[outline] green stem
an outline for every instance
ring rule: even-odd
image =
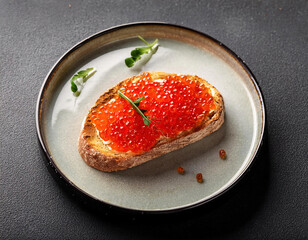
[[[139,39],[145,43],[148,47],[152,48],[158,41],[158,39],[157,39],[151,44],[148,43],[145,39],[140,36],[138,36]]]
[[[133,101],[126,96],[119,90],[118,91],[119,96],[123,98],[130,103],[131,106],[142,116],[144,124],[147,125],[151,124],[150,123],[150,121],[143,113],[135,104]]]
[[[143,38],[139,35],[138,38],[142,41],[147,45],[150,46],[150,44]]]
[[[91,77],[96,73],[96,70],[95,70],[91,72],[83,78],[83,81],[84,83]]]

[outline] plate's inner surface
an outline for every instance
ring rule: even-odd
[[[179,35],[189,38],[189,31],[182,31],[172,28],[168,32],[162,27],[164,33],[159,39],[160,47],[147,64],[128,69],[124,63],[124,59],[130,56],[130,51],[136,47],[144,45],[138,38],[125,39],[126,34],[137,36],[141,32],[136,28],[132,27],[123,31],[109,33],[101,35],[82,46],[66,57],[52,77],[44,95],[44,102],[42,106],[42,126],[43,136],[50,154],[58,169],[76,186],[91,196],[110,204],[126,208],[141,210],[164,210],[181,208],[205,201],[218,194],[230,186],[245,170],[250,163],[258,146],[262,129],[262,112],[257,92],[248,75],[236,60],[218,44],[200,34],[193,37],[203,44],[196,46],[173,37]],[[100,95],[120,81],[144,71],[158,71],[182,74],[194,74],[206,79],[220,91],[224,98],[226,111],[224,125],[216,132],[202,140],[183,149],[173,152],[142,165],[128,170],[111,173],[105,173],[94,169],[85,164],[78,152],[77,145],[79,135],[83,120],[91,107]],[[97,71],[95,75],[88,80],[79,98],[74,97],[70,89],[70,79],[75,72],[90,67],[95,67]],[[218,153],[219,149],[225,149],[228,155],[227,160],[220,160]],[[195,175],[200,172],[204,175],[204,183],[200,184],[196,180]],[[185,175],[178,174],[177,169],[181,165],[186,171]],[[108,38],[108,44],[101,44]],[[155,36],[146,39],[152,41]]]

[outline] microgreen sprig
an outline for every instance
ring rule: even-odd
[[[140,101],[144,99],[144,97],[141,97],[134,101],[133,101],[125,95],[119,90],[118,91],[119,96],[129,102],[132,107],[140,114],[143,119],[144,124],[146,125],[150,125],[150,121],[151,122],[148,117],[144,115],[144,112],[147,110],[139,109],[139,105]]]
[[[95,74],[96,70],[93,69],[95,68],[87,68],[86,70],[82,70],[80,71],[72,77],[71,82],[70,80],[71,86],[71,91],[73,92],[74,96],[78,97],[80,94],[83,88],[85,83],[89,78]]]
[[[160,130],[158,128],[155,123],[155,121],[160,121],[160,119],[152,118],[154,117],[146,116],[144,113],[148,110],[140,109],[139,106],[140,101],[144,99],[146,97],[139,97],[137,100],[133,101],[126,96],[119,90],[118,89],[118,93],[121,98],[123,98],[128,101],[133,108],[140,114],[143,119],[144,124],[149,126],[152,121],[157,130],[161,132],[162,135],[166,137],[166,135]]]
[[[154,54],[155,54],[157,50],[159,45],[158,43],[158,39],[157,39],[152,43],[150,44],[140,36],[138,36],[139,39],[144,42],[147,46],[145,47],[135,48],[135,49],[131,51],[131,57],[125,59],[125,63],[128,68],[129,66],[129,68],[134,66],[135,62],[141,59],[141,55],[146,54],[151,54],[150,57]]]

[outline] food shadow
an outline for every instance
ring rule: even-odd
[[[114,173],[120,176],[128,176],[136,178],[140,178],[152,176],[155,177],[173,172],[180,166],[189,166],[191,162],[195,161],[198,157],[206,155],[207,152],[219,145],[219,144],[224,138],[226,134],[226,124],[223,124],[221,128],[217,131],[208,136],[201,140],[182,148],[159,157],[151,160],[141,165],[124,171],[121,171]],[[202,159],[203,162],[209,161],[212,159]]]
[[[152,214],[144,212],[124,211],[114,208],[109,208],[107,212],[103,215],[97,212],[93,216],[101,221],[108,220],[108,224],[117,224],[123,231],[123,236],[128,232],[134,231],[139,233],[140,237],[153,236],[161,237],[162,235],[174,238],[187,239],[191,239],[195,237],[205,236],[209,237],[214,236],[222,236],[234,231],[243,226],[253,218],[259,208],[261,208],[266,199],[268,189],[270,173],[270,166],[268,146],[267,141],[267,136],[265,136],[261,147],[253,163],[243,177],[229,191],[218,197],[213,201],[197,207],[179,212]]]

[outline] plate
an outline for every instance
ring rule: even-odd
[[[58,60],[45,79],[38,98],[36,118],[39,141],[53,169],[75,190],[101,203],[125,209],[146,212],[167,212],[184,210],[212,201],[235,185],[251,165],[262,142],[265,124],[265,111],[262,95],[252,73],[239,57],[220,42],[205,34],[188,28],[164,23],[145,22],[122,25],[108,29],[91,36],[73,47]],[[206,79],[220,91],[225,100],[225,122],[219,130],[202,140],[191,145],[131,169],[110,173],[101,172],[86,165],[78,153],[77,144],[83,120],[99,96],[118,82],[128,77],[147,71],[157,71],[182,74],[193,74]],[[146,64],[140,64],[128,69],[124,63],[124,59],[130,56],[130,51],[136,47],[143,46],[142,42],[137,38],[138,34],[149,41],[159,39],[160,46],[158,50]],[[79,98],[74,97],[70,89],[70,78],[78,71],[89,67],[95,67],[97,71],[87,82]],[[224,148],[228,155],[226,160],[219,159],[218,151]],[[197,182],[195,177],[200,171],[205,178],[202,184]],[[183,176],[176,172],[180,165],[186,172]]]

